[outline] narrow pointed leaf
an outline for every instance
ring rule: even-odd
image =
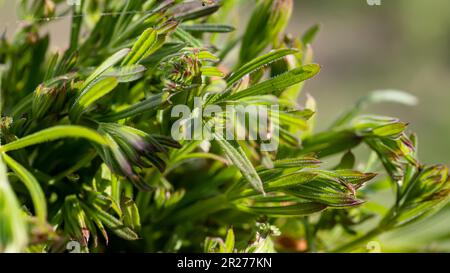
[[[127,48],[119,51],[110,57],[101,64],[88,78],[84,83],[83,88],[87,86],[96,79],[100,76],[106,71],[121,61],[130,51],[131,50]]]
[[[265,215],[273,217],[290,217],[288,216],[294,217],[308,215],[322,211],[328,207],[323,204],[312,202],[306,202],[304,203],[300,203],[295,205],[283,206],[254,207],[238,206],[238,208],[244,211],[254,214],[261,215]]]
[[[0,253],[15,253],[23,251],[23,250],[27,244],[28,239],[27,230],[27,225],[23,216],[23,212],[20,207],[20,205],[14,192],[7,178],[7,172],[2,159],[0,155]]]
[[[401,122],[398,123],[390,124],[379,127],[374,129],[373,132],[374,135],[382,137],[397,136],[404,132],[407,127],[407,124],[405,123],[399,123]]]
[[[220,5],[215,4],[217,5],[211,5],[197,9],[193,10],[190,10],[184,13],[178,14],[175,18],[176,20],[185,22],[187,21],[194,20],[200,18],[205,17],[214,13],[219,10],[220,6]]]
[[[21,149],[30,146],[68,137],[75,138],[84,138],[88,140],[92,141],[101,145],[108,145],[107,140],[95,131],[79,126],[56,126],[24,137],[0,147],[0,152],[6,152]]]
[[[266,182],[264,184],[266,191],[271,191],[285,188],[289,188],[303,184],[311,181],[315,179],[318,175],[314,173],[310,172],[306,172],[302,171],[303,172],[294,173],[283,176]]]
[[[224,73],[217,68],[215,67],[209,67],[205,66],[201,68],[201,71],[203,76],[212,77],[219,77],[221,78],[225,76]]]
[[[265,193],[264,192],[263,184],[254,167],[243,151],[238,142],[225,140],[222,136],[216,133],[215,138],[225,153],[230,159],[236,167],[240,170],[242,174],[252,186],[255,190],[261,193]]]
[[[297,186],[284,191],[287,194],[311,201],[324,204],[329,206],[336,207],[349,207],[359,205],[363,203],[361,200],[359,200],[351,193],[341,185],[338,182],[325,179],[317,179],[308,183],[301,184]]]
[[[219,57],[218,57],[212,53],[208,51],[204,50],[198,53],[198,58],[199,60],[203,60],[212,62],[216,62],[220,61]]]
[[[265,179],[264,180],[263,186],[266,193],[287,190],[291,188],[295,188],[303,184],[313,181],[319,175],[311,172],[302,172],[292,173],[285,175],[281,175],[282,173],[268,169],[268,173],[261,173],[260,177]],[[232,199],[240,199],[258,195],[258,192],[255,190],[247,186],[234,189],[230,194],[232,197]]]
[[[128,66],[117,68],[118,69],[113,69],[105,74],[105,76],[109,77],[113,77],[117,78],[118,82],[121,83],[126,83],[135,81],[143,77],[146,71],[145,67],[141,65],[130,65],[132,66]]]
[[[45,224],[47,219],[47,208],[46,199],[41,187],[39,183],[33,175],[25,168],[13,159],[6,154],[3,154],[3,158],[6,163],[17,175],[26,187],[31,197],[33,203],[37,218],[38,218],[41,224]]]
[[[149,54],[155,45],[157,41],[158,35],[157,31],[152,28],[148,28],[150,29],[145,30],[134,45],[129,53],[122,63],[122,66],[133,65],[138,63],[142,60],[149,56]]]
[[[121,207],[123,214],[123,220],[126,226],[127,226],[134,230],[139,230],[141,226],[141,222],[139,212],[137,207],[134,201],[130,199],[123,199],[121,202]]]
[[[202,42],[197,39],[191,35],[191,34],[184,30],[180,28],[177,28],[174,34],[174,36],[182,42],[190,45],[197,48],[202,48],[203,46]]]
[[[74,103],[70,111],[70,116],[72,121],[77,121],[83,112],[92,104],[113,90],[119,83],[117,78],[113,77],[102,78],[97,80],[93,82],[83,90]]]
[[[194,25],[183,25],[181,26],[185,31],[199,33],[225,33],[232,32],[236,29],[234,27],[226,25],[210,24],[196,24]]]
[[[320,30],[320,26],[321,25],[317,24],[308,29],[302,37],[302,41],[304,45],[310,44],[313,41],[317,34]]]
[[[234,252],[235,240],[235,236],[234,232],[232,228],[230,228],[227,233],[227,235],[225,241],[225,247],[226,253],[232,253]]]
[[[334,169],[353,169],[356,161],[356,159],[354,155],[351,151],[347,151],[349,152],[345,153],[337,167]]]
[[[140,238],[134,231],[127,227],[125,225],[123,222],[111,215],[102,209],[94,205],[94,209],[84,204],[82,204],[83,208],[92,216],[100,221],[108,228],[118,236],[124,239],[129,240],[136,240]]]
[[[291,86],[299,83],[311,78],[317,74],[320,70],[320,66],[316,64],[310,64],[294,69],[274,78],[270,79],[246,89],[239,92],[226,97],[226,100],[238,100],[238,99],[250,96],[265,95],[273,93],[277,93],[277,91],[281,91]]]
[[[149,98],[145,100],[135,104],[117,113],[110,114],[103,116],[99,117],[100,121],[107,122],[116,121],[137,116],[143,114],[150,114],[154,113],[168,103],[168,99],[169,95],[168,93],[160,93]]]
[[[241,67],[235,72],[227,79],[227,87],[231,86],[235,83],[242,79],[245,75],[250,74],[286,56],[298,53],[298,50],[294,49],[278,49],[280,50],[275,50],[255,59]]]
[[[278,160],[274,161],[274,167],[277,168],[304,168],[308,167],[309,168],[316,167],[322,162],[315,157],[311,156],[305,156],[303,157],[288,159]]]

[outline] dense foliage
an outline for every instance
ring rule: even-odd
[[[201,252],[348,251],[361,250],[365,242],[383,233],[429,217],[447,203],[450,195],[450,185],[447,166],[424,166],[417,157],[417,137],[407,132],[407,124],[390,117],[361,114],[367,104],[383,102],[414,104],[416,98],[399,91],[375,92],[364,98],[342,115],[324,132],[315,132],[316,103],[312,95],[300,96],[304,82],[318,74],[321,66],[313,63],[314,56],[311,44],[320,27],[313,26],[298,38],[285,33],[293,7],[293,0],[257,0],[246,30],[225,23],[233,21],[239,7],[251,1],[226,0],[222,1],[137,0],[117,1],[81,0],[79,5],[69,6],[62,0],[22,0],[19,5],[23,25],[10,42],[4,36],[0,41],[1,131],[0,162],[0,251],[56,252],[67,251],[68,241],[78,242],[83,252],[126,251],[165,252],[190,251]],[[261,150],[262,140],[234,141],[216,135],[213,140],[174,140],[170,129],[177,120],[170,115],[173,107],[180,104],[189,106],[193,120],[199,109],[211,105],[279,105],[270,127],[279,133],[277,151]],[[51,37],[41,30],[45,25],[71,13],[70,46],[63,52],[50,52],[49,47]],[[392,188],[395,198],[390,209],[365,204],[366,193],[379,190],[381,184]],[[202,118],[203,124],[222,124],[225,118],[221,114]],[[373,229],[358,233],[356,227],[376,219]],[[356,160],[354,151],[361,146],[367,147],[370,153]],[[198,97],[204,98],[200,107],[194,100]]]

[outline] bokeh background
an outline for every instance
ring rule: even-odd
[[[419,98],[419,105],[412,107],[390,104],[376,105],[367,110],[371,112],[399,117],[404,121],[409,122],[411,130],[418,133],[420,142],[420,157],[426,164],[439,163],[450,164],[450,0],[381,0],[381,6],[369,6],[366,0],[294,0],[296,8],[288,31],[299,36],[310,26],[317,23],[321,23],[321,31],[313,46],[317,62],[323,66],[321,74],[307,83],[305,91],[316,97],[319,107],[318,119],[319,129],[324,128],[343,111],[348,108],[361,97],[374,90],[383,89],[396,89],[410,92]],[[431,220],[384,236],[380,238],[382,245],[392,251],[403,251],[419,249],[425,251],[450,251],[450,208],[447,208]],[[16,0],[0,0],[0,33],[5,30],[8,37],[12,36],[19,23],[15,11]],[[67,19],[53,21],[47,31],[52,32],[52,47],[65,47],[69,34]]]
[[[411,129],[419,134],[420,144],[420,156],[426,163],[441,162],[450,163],[450,28],[450,0],[383,0],[381,6],[369,6],[365,0],[347,0],[343,1],[325,0],[295,0],[296,10],[291,27],[291,32],[299,34],[310,25],[318,22],[323,26],[314,46],[317,62],[323,66],[321,74],[310,82],[305,89],[318,99],[320,123],[325,124],[342,111],[342,107],[375,89],[398,89],[410,92],[419,98],[419,105],[413,108],[396,105],[378,105],[369,109],[375,112],[399,117],[403,120],[411,123]]]

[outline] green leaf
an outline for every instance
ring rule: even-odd
[[[26,112],[28,108],[29,109],[33,107],[32,106],[34,98],[34,93],[32,93],[25,97],[15,105],[13,109],[11,110],[10,115],[12,117],[15,119],[19,119],[20,115]]]
[[[143,63],[148,67],[155,67],[160,61],[164,59],[168,56],[179,53],[179,52],[187,46],[183,43],[175,42],[167,42],[162,45],[150,56],[145,59],[142,63]]]
[[[245,154],[242,148],[237,141],[231,141],[225,140],[219,133],[214,133],[215,139],[219,144],[225,153],[230,159],[236,167],[240,170],[242,174],[252,186],[255,190],[261,193],[265,193],[264,192],[263,184],[254,167],[250,161]]]
[[[75,51],[71,52],[69,51],[64,54],[62,58],[58,63],[53,74],[56,75],[60,75],[65,74],[70,72],[77,63],[79,58],[79,51]]]
[[[194,24],[192,25],[183,25],[181,26],[185,31],[197,33],[227,33],[235,31],[235,28],[231,26],[226,25],[210,24]]]
[[[282,111],[278,111],[277,114],[281,124],[283,124],[293,126],[297,129],[302,130],[307,130],[308,126],[307,120],[311,117],[314,113],[308,109],[304,109],[306,110],[286,111],[287,112]]]
[[[318,167],[318,165],[322,162],[315,157],[311,156],[305,156],[303,157],[295,158],[291,159],[287,159],[277,160],[273,162],[274,168],[299,168],[297,169],[306,168],[311,168]]]
[[[101,222],[118,236],[126,240],[136,240],[140,237],[131,229],[125,226],[125,224],[121,221],[95,205],[91,207],[85,204],[81,203],[84,209],[93,217],[97,219]]]
[[[319,175],[311,172],[303,172],[292,173],[280,176],[281,173],[277,172],[271,172],[269,169],[269,172],[263,173],[261,175],[265,180],[263,184],[264,190],[268,193],[288,189],[313,181]],[[253,189],[246,187],[241,187],[235,189],[229,193],[230,197],[234,200],[254,196],[259,193]]]
[[[272,93],[277,93],[277,91],[281,91],[286,88],[304,81],[311,78],[317,74],[320,70],[320,66],[316,64],[310,64],[294,69],[274,78],[265,81],[248,88],[239,92],[226,97],[226,100],[238,100],[245,97],[250,96],[264,95]]]
[[[49,80],[55,76],[55,71],[56,65],[58,61],[59,57],[59,53],[55,53],[51,55],[49,59],[48,66],[44,79],[44,83],[45,82]],[[1,87],[1,83],[0,85]]]
[[[84,111],[92,104],[113,90],[119,83],[118,79],[114,77],[108,77],[104,78],[101,78],[93,82],[84,89],[82,91],[72,106],[70,110],[70,114],[71,120],[77,122]]]
[[[84,138],[88,140],[92,141],[101,145],[108,145],[107,140],[95,131],[79,126],[56,126],[24,137],[0,147],[0,152],[6,152],[21,149],[30,146],[47,142],[63,138],[71,137],[76,138]]]
[[[82,243],[82,246],[86,246],[88,243],[89,235],[90,233],[87,228],[87,217],[85,213],[82,209],[79,201],[76,195],[70,195],[66,196],[63,208],[64,225],[64,229],[66,233],[72,237],[76,238],[78,241]]]
[[[219,10],[220,6],[221,5],[210,5],[208,6],[199,8],[199,9],[192,10],[188,10],[187,12],[180,14],[179,14],[174,18],[178,21],[180,21],[184,22],[194,20],[200,18],[205,17],[214,13]]]
[[[286,56],[298,53],[298,49],[277,49],[279,50],[274,50],[264,55],[259,57],[244,65],[237,70],[233,73],[231,75],[227,80],[227,86],[229,87],[244,77],[245,75],[250,74]]]
[[[102,235],[106,242],[107,245],[109,241],[109,238],[106,229],[103,224],[100,220],[94,217],[90,220],[92,220],[100,231]]]
[[[261,215],[266,215],[272,217],[294,217],[308,215],[322,211],[328,207],[323,204],[312,202],[299,203],[299,204],[283,206],[269,206],[265,207],[261,206],[254,207],[250,207],[238,205],[238,209],[247,212],[254,214]]]
[[[144,31],[132,48],[128,55],[122,63],[122,67],[123,66],[133,65],[138,63],[147,57],[152,53],[155,46],[157,42],[158,34],[156,30],[152,28],[148,28],[148,29]]]
[[[387,125],[395,124],[395,123],[399,122],[399,120],[395,118],[383,116],[363,115],[361,115],[352,120],[351,125],[356,131],[363,135],[369,134],[368,135],[372,134],[373,129]]]
[[[219,238],[215,238],[207,237],[205,238],[204,247],[204,252],[207,253],[214,253],[214,251],[218,244],[221,248],[223,244],[223,241]]]
[[[436,200],[431,200],[418,203],[409,205],[411,206],[406,206],[402,207],[402,211],[393,221],[391,220],[390,224],[395,223],[395,227],[397,228],[406,226],[422,220],[435,214],[447,204],[448,200],[444,201],[445,202],[440,202]]]
[[[350,190],[339,182],[339,181],[324,177],[319,177],[313,181],[296,186],[284,191],[287,194],[300,198],[334,207],[347,207],[356,206],[364,203],[360,200],[356,199],[353,193],[349,192]]]
[[[83,22],[83,18],[82,14],[84,6],[85,1],[80,1],[78,5],[72,5],[72,11],[73,13],[71,26],[70,41],[70,46],[68,51],[66,52],[71,52],[76,50],[78,49],[80,32]]]
[[[341,159],[340,163],[338,165],[335,169],[350,169],[354,168],[355,163],[356,159],[354,155],[351,151],[348,151]]]
[[[254,10],[248,22],[247,27],[243,35],[241,49],[239,56],[241,63],[245,63],[257,56],[270,45],[276,43],[288,25],[293,9],[294,1],[266,0],[258,1],[254,5]]]
[[[356,189],[360,188],[364,183],[373,179],[377,175],[374,173],[364,173],[350,169],[340,169],[338,170],[331,171],[323,170],[314,170],[314,172],[331,179],[337,179],[337,180],[352,184]]]
[[[303,134],[304,137],[307,137],[313,134],[314,131],[316,126],[317,116],[318,115],[313,115],[307,122],[307,129]],[[309,110],[313,113],[316,113],[317,111],[317,104],[315,98],[309,94],[306,94],[306,97],[305,108]]]
[[[304,45],[311,44],[314,39],[319,31],[320,31],[320,26],[321,25],[317,24],[308,29],[302,37],[302,41]]]
[[[88,78],[84,83],[82,88],[80,89],[83,89],[99,77],[106,71],[115,65],[122,60],[125,56],[129,54],[130,50],[130,49],[126,48],[119,51],[110,57],[101,64]]]
[[[137,116],[143,114],[149,114],[156,113],[157,110],[161,109],[168,104],[169,93],[164,92],[159,94],[154,95],[145,100],[135,104],[119,112],[105,115],[98,117],[99,121],[108,122],[116,121]]]
[[[203,66],[201,69],[202,74],[203,76],[212,77],[221,77],[221,78],[225,76],[223,72],[218,69],[217,67],[213,67]]]
[[[235,236],[234,232],[232,228],[229,228],[227,234],[225,241],[225,253],[232,253],[234,252],[235,242]]]
[[[47,208],[46,199],[41,187],[39,183],[33,175],[25,168],[13,159],[6,154],[3,154],[3,158],[6,163],[17,175],[24,184],[29,192],[35,208],[36,215],[42,225],[46,224],[47,218]]]
[[[197,48],[202,48],[203,46],[202,42],[197,39],[194,37],[189,33],[185,31],[181,28],[177,28],[175,32],[174,31],[174,36],[182,42],[190,45]]]
[[[23,216],[23,212],[11,186],[7,178],[7,172],[1,156],[0,157],[0,253],[10,253],[21,252],[27,244],[28,239],[27,230],[27,225]]]
[[[359,145],[363,141],[362,137],[357,136],[353,131],[347,130],[335,132],[333,131],[328,131],[311,136],[305,139],[302,144],[303,148],[301,153],[304,154],[316,153],[321,158],[342,152],[348,151]]]
[[[398,122],[400,123],[395,123],[382,126],[373,129],[372,133],[377,136],[382,137],[394,137],[404,132],[408,125],[406,123],[402,123]]]
[[[199,60],[203,60],[213,62],[217,62],[221,60],[215,55],[208,51],[204,50],[198,53],[198,58]]]
[[[134,230],[140,230],[141,226],[141,222],[139,212],[137,207],[135,203],[132,199],[123,198],[120,206],[122,210],[123,214],[123,220],[126,226],[127,226]]]
[[[318,175],[314,173],[305,171],[301,171],[303,172],[293,173],[283,176],[267,181],[265,181],[264,186],[264,187],[268,192],[282,189],[286,188],[290,188],[296,186],[309,182],[315,179]]]
[[[109,77],[113,77],[117,78],[119,83],[126,83],[135,81],[143,77],[146,71],[145,67],[141,65],[130,65],[132,66],[127,66],[114,69],[113,69],[105,74],[105,76]]]

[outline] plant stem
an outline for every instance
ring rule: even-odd
[[[78,47],[79,38],[79,34],[81,29],[82,19],[82,13],[84,2],[84,0],[81,0],[81,2],[79,6],[74,5],[73,10],[71,32],[70,45],[69,52],[71,52],[75,51]]]
[[[355,248],[377,236],[384,232],[384,229],[378,227],[363,235],[363,236],[352,241],[337,248],[330,252],[336,253],[343,252],[349,252],[350,250]]]
[[[316,248],[315,248],[313,231],[309,222],[309,217],[305,216],[302,220],[304,225],[305,233],[306,238],[308,247],[308,252],[316,252]]]

